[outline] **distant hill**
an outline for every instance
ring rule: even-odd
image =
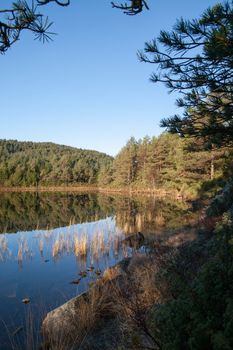
[[[113,158],[107,154],[91,150],[85,150],[52,143],[20,142],[16,140],[0,140],[0,186],[47,186],[66,185],[89,184],[96,184],[100,169],[107,166],[112,162]]]

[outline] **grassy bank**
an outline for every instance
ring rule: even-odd
[[[34,186],[26,187],[19,187],[14,186],[10,187],[0,187],[0,192],[94,192],[98,191],[98,187],[96,186],[42,186],[38,187]]]
[[[96,185],[92,186],[88,186],[84,185],[85,186],[42,186],[38,187],[34,186],[26,187],[18,187],[14,186],[10,187],[0,187],[0,193],[11,192],[94,192],[114,194],[120,193],[129,195],[132,194],[138,194],[153,195],[161,198],[168,197],[176,199],[185,199],[190,197],[186,195],[181,193],[175,189],[162,189],[164,188],[159,189],[141,188],[133,189],[128,187],[118,188],[104,187],[100,187]]]

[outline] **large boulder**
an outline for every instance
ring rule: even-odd
[[[87,296],[86,292],[82,294],[73,298],[64,304],[49,312],[44,320],[42,324],[42,331],[43,337],[45,344],[44,343],[45,348],[52,349],[57,349],[61,348],[68,349],[72,349],[73,338],[73,334],[76,330],[76,319],[79,306],[82,302]]]
[[[48,313],[42,324],[42,331],[45,348],[54,350],[59,349],[86,349],[85,344],[89,343],[91,339],[100,337],[95,335],[102,332],[98,330],[111,326],[115,322],[114,317],[114,304],[112,298],[113,293],[119,288],[123,288],[124,280],[131,258],[126,258],[116,265],[106,270],[105,271],[102,278],[97,281],[88,291],[68,301],[62,305]]]

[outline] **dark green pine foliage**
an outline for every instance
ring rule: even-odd
[[[173,297],[159,308],[158,307],[153,310],[151,317],[153,329],[156,337],[162,345],[161,349],[168,350],[178,350],[182,349],[193,350],[229,350],[233,348],[233,334],[232,332],[233,322],[233,249],[232,245],[233,233],[232,223],[229,217],[229,213],[223,215],[223,222],[217,226],[214,237],[211,242],[194,244],[189,247],[189,255],[184,251],[177,255],[171,262],[167,264],[165,273],[168,278],[169,289]],[[204,254],[209,257],[206,262],[201,266],[197,274],[192,272],[193,267],[190,267],[190,259],[192,258],[191,266],[195,266],[195,261]]]
[[[158,137],[147,137],[137,141],[133,138],[124,146],[112,163],[102,170],[99,175],[99,185],[121,188],[127,187],[135,190],[146,189],[176,189],[180,191],[188,191],[195,192],[200,188],[203,182],[209,181],[221,177],[226,166],[232,158],[230,151],[224,149],[202,150],[202,144],[196,140],[183,139],[176,135],[164,133]]]
[[[84,184],[88,185],[97,184],[101,187],[112,187],[118,189],[147,190],[156,189],[176,189],[180,191],[197,191],[204,182],[218,178],[224,174],[226,176],[233,157],[231,149],[215,149],[203,151],[201,142],[181,138],[177,135],[165,133],[157,137],[146,137],[138,141],[132,137],[114,159],[102,153],[48,143],[23,142],[0,140],[0,186],[64,186]]]
[[[162,120],[161,125],[171,132],[184,136],[200,137],[210,149],[213,144],[219,146],[232,144],[233,140],[233,1],[226,1],[206,10],[199,19],[189,20],[179,19],[175,25],[172,31],[161,31],[158,39],[145,44],[144,52],[138,53],[141,61],[155,64],[158,71],[151,76],[152,82],[161,82],[165,84],[170,92],[177,91],[183,96],[177,100],[178,106],[183,108],[184,112],[183,116],[176,115]]]
[[[113,174],[114,172],[113,178],[114,182],[119,186],[131,186],[132,184],[135,180],[137,175],[138,161],[138,157],[137,152],[138,148],[138,144],[134,137],[130,137],[132,138],[127,142],[126,146],[122,148],[122,149],[116,157],[113,164]]]
[[[54,33],[51,29],[53,22],[50,21],[42,11],[43,6],[52,3],[62,7],[70,6],[72,0],[36,0],[32,1],[22,0],[16,0],[14,1],[8,1],[7,4],[3,3],[0,9],[0,54],[4,53],[15,43],[20,40],[22,33],[26,31],[32,33],[35,39],[39,39],[40,41],[45,42],[52,40]],[[129,4],[116,4],[111,1],[112,7],[120,9],[128,15],[135,15],[141,12],[145,9],[149,9],[146,0],[129,0]]]
[[[0,140],[0,186],[40,186],[66,185],[89,184],[93,184],[97,183],[97,179],[101,168],[109,165],[112,161],[112,157],[100,152],[78,149],[66,146],[58,145],[51,143],[20,142],[12,140]]]

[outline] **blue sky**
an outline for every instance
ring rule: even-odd
[[[217,1],[209,0],[147,0],[151,11],[146,11],[136,16],[126,16],[120,11],[111,8],[110,0],[71,0],[71,5],[65,9],[52,4],[41,8],[54,23],[52,30],[58,33],[50,43],[44,44],[34,40],[31,34],[22,35],[21,40],[4,55],[0,55],[0,74],[1,78],[0,97],[1,106],[0,115],[0,138],[36,141],[49,141],[89,149],[93,149],[115,155],[132,135],[139,139],[146,135],[159,135],[163,130],[159,128],[159,119],[179,112],[174,104],[176,95],[169,95],[164,86],[150,83],[148,78],[154,69],[153,65],[139,63],[136,54],[137,50],[142,49],[145,42],[158,36],[160,29],[170,29],[178,17],[192,18],[198,17],[208,6],[214,5]]]

